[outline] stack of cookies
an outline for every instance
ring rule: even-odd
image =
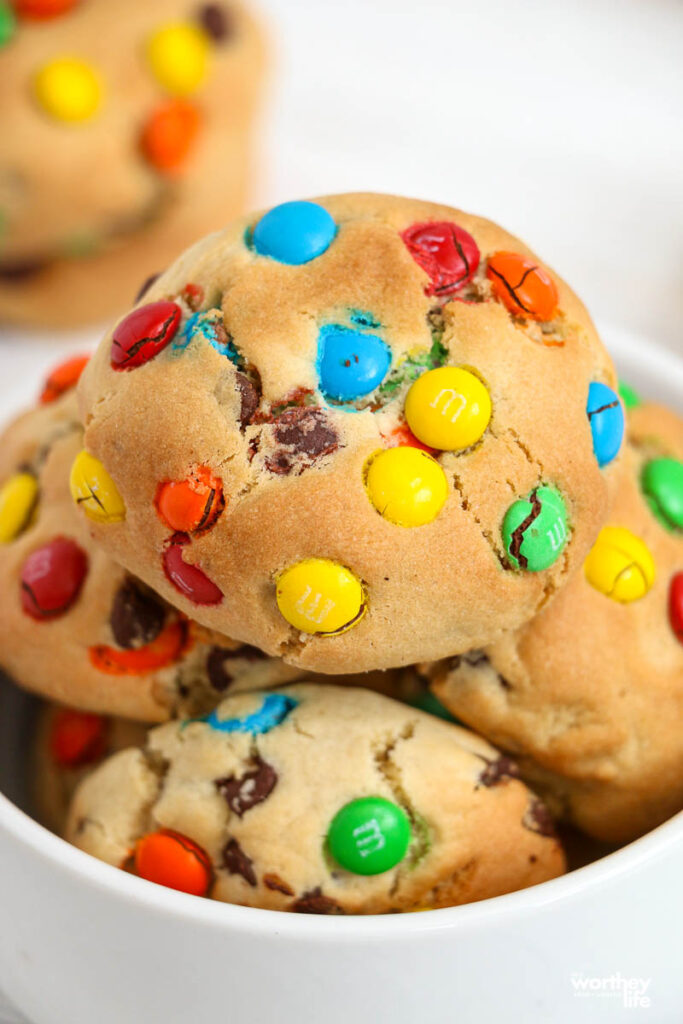
[[[39,406],[7,428],[0,451],[0,564],[4,577],[0,638],[2,665],[17,683],[59,703],[43,713],[35,757],[37,802],[42,818],[82,849],[122,869],[175,889],[241,905],[306,913],[365,914],[440,908],[495,896],[554,878],[567,869],[562,838],[613,845],[633,839],[683,807],[683,420],[618,388],[613,366],[580,300],[523,243],[488,221],[446,207],[380,195],[349,195],[283,204],[201,240],[163,273],[103,340],[92,359],[65,363],[47,380]]]

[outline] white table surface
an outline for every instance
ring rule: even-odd
[[[437,199],[490,216],[523,237],[580,292],[596,318],[615,322],[682,352],[683,291],[681,273],[683,135],[680,112],[683,98],[680,52],[683,6],[675,0],[485,0],[344,0],[261,0],[260,7],[271,24],[271,44],[277,58],[266,125],[267,168],[254,187],[254,204],[267,205],[284,199],[344,190],[380,190]],[[31,400],[37,383],[21,371],[33,361],[10,342],[24,339],[20,332],[4,329],[0,351],[0,372],[14,376],[12,406]],[[63,346],[80,347],[99,333],[93,330],[61,339]],[[18,1020],[0,997],[0,1024],[16,1024]]]

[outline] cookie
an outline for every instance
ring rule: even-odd
[[[44,703],[38,714],[31,758],[30,785],[34,814],[41,823],[59,835],[63,831],[70,802],[79,783],[109,756],[130,746],[144,744],[147,730],[143,724],[125,719],[99,715]]]
[[[4,582],[0,598],[0,665],[18,684],[49,698],[83,710],[158,722],[181,712],[192,714],[212,707],[230,690],[271,685],[301,676],[301,672],[246,646],[197,627],[95,547],[70,496],[69,470],[83,443],[74,391],[68,391],[83,361],[64,364],[51,374],[43,390],[42,404],[22,416],[4,432],[0,446],[0,572]]]
[[[81,383],[86,456],[109,475],[116,510],[91,517],[90,529],[104,549],[190,617],[303,668],[331,674],[381,669],[470,649],[528,621],[582,562],[604,520],[618,461],[602,448],[602,416],[623,415],[611,364],[579,299],[520,242],[489,222],[443,206],[380,195],[350,195],[284,205],[235,224],[188,250],[103,341]],[[605,388],[596,405],[591,386]]]
[[[107,0],[57,4],[37,0],[31,3],[15,3],[10,25],[0,36],[0,78],[3,84],[0,168],[0,319],[49,326],[66,326],[108,318],[132,301],[144,279],[165,267],[186,244],[243,211],[251,172],[252,130],[264,72],[262,30],[238,0],[207,5],[180,0],[119,0],[114,8]]]
[[[516,777],[511,762],[473,734],[369,691],[302,683],[274,691],[227,698],[213,714],[200,720],[170,723],[149,732],[146,746],[117,753],[80,785],[70,809],[66,835],[72,843],[103,860],[170,887],[227,902],[276,910],[323,914],[371,914],[441,907],[479,900],[532,885],[563,873],[564,859],[547,811]]]
[[[653,828],[683,808],[683,521],[683,419],[662,407],[647,404],[633,409],[629,415],[630,441],[617,498],[609,520],[585,564],[550,607],[528,626],[490,647],[429,668],[435,694],[457,716],[517,759],[524,778],[544,795],[552,808],[585,832],[607,842],[625,842]]]

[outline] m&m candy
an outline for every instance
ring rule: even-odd
[[[30,472],[19,472],[10,477],[0,490],[0,544],[9,543],[18,537],[28,525],[37,502],[39,489],[37,479]]]
[[[173,95],[184,96],[197,90],[207,74],[210,48],[209,39],[199,26],[189,23],[178,22],[166,25],[155,32],[148,41],[147,50],[147,57],[153,73],[162,88]]]
[[[82,508],[88,518],[96,522],[110,524],[123,521],[126,516],[126,507],[115,483],[101,462],[84,450],[79,453],[72,465],[70,477],[70,489],[72,498],[77,505]]]
[[[446,221],[414,224],[403,232],[401,236],[412,257],[430,278],[430,284],[425,288],[426,295],[446,296],[455,292],[470,281],[478,268],[480,257],[478,246],[470,234],[453,223]]]
[[[675,574],[671,580],[669,592],[669,618],[672,629],[679,641],[683,644],[683,571]]]
[[[106,748],[106,739],[107,721],[103,716],[70,709],[59,709],[56,713],[51,725],[49,740],[49,747],[52,758],[57,764],[72,768],[94,763],[104,755]]]
[[[63,15],[76,7],[80,0],[14,0],[14,6],[17,14],[23,18],[37,20],[46,20]]]
[[[654,582],[656,574],[655,562],[647,544],[625,527],[604,527],[584,564],[584,570],[587,581],[596,589],[606,596],[620,603],[629,603],[640,599],[648,593]]]
[[[658,458],[647,463],[643,470],[641,480],[643,491],[654,514],[662,525],[672,532],[683,530],[683,462],[669,458]]]
[[[174,535],[164,553],[162,559],[164,571],[167,578],[177,590],[194,603],[200,605],[217,605],[223,600],[223,593],[213,581],[197,566],[183,561],[182,548],[190,542],[188,536],[180,533]]]
[[[164,482],[158,489],[156,500],[156,506],[160,516],[173,531],[185,533],[200,533],[212,527],[225,506],[222,483],[206,466],[199,466],[185,480]]]
[[[468,370],[448,366],[427,371],[413,383],[406,397],[405,414],[409,428],[420,441],[431,448],[446,451],[462,450],[470,447],[480,440],[489,425],[492,413],[492,404],[488,390],[478,377]]]
[[[558,560],[566,545],[568,537],[568,519],[566,506],[560,491],[548,486],[540,486],[526,498],[515,502],[509,509],[504,520],[502,533],[505,550],[512,566],[531,572],[540,572],[549,568]]]
[[[373,455],[365,466],[365,483],[370,500],[379,513],[390,522],[405,527],[416,527],[430,523],[438,516],[448,496],[448,485],[445,473],[439,464],[432,456],[417,448],[406,446],[400,446],[387,449]]]
[[[600,468],[606,466],[616,458],[621,448],[625,431],[625,419],[622,405],[617,393],[601,382],[591,382],[589,389],[587,412],[592,434],[594,452]]]
[[[625,408],[629,411],[638,407],[642,404],[641,399],[637,391],[631,386],[622,380],[619,384],[619,394]]]
[[[141,144],[142,152],[150,164],[162,173],[171,174],[178,172],[189,156],[199,133],[201,122],[201,116],[196,106],[188,100],[180,99],[171,99],[152,112],[142,131]]]
[[[540,321],[549,321],[556,315],[559,298],[556,285],[546,270],[533,259],[512,252],[497,252],[489,258],[486,272],[494,294],[513,315]]]
[[[268,693],[263,699],[261,706],[255,711],[242,717],[235,717],[226,719],[220,718],[217,709],[201,719],[193,720],[202,722],[217,731],[227,733],[242,733],[252,735],[262,735],[269,732],[284,722],[289,715],[298,705],[298,701],[289,695],[280,693]]]
[[[0,49],[10,41],[14,34],[16,29],[16,19],[12,10],[9,4],[0,0]]]
[[[361,582],[351,571],[334,561],[318,558],[310,558],[302,561],[285,570],[277,580],[276,597],[279,610],[288,623],[301,632],[312,634],[331,634],[343,632],[358,622],[366,610],[365,592]]]
[[[41,404],[48,404],[55,401],[65,393],[75,387],[90,357],[86,355],[72,357],[62,362],[51,371],[46,380],[39,400]]]
[[[34,87],[36,99],[45,112],[57,120],[68,122],[78,122],[90,119],[100,106],[102,98],[102,87],[99,76],[93,67],[81,60],[67,56],[54,59],[41,67],[35,76]]]
[[[210,860],[207,854],[201,847],[186,836],[169,829],[160,829],[143,837],[136,842],[133,860],[135,872],[140,877],[163,886],[197,896],[205,896],[211,884],[213,874]]]
[[[58,537],[33,551],[24,561],[20,575],[22,608],[26,614],[37,620],[55,618],[67,612],[78,599],[88,571],[88,560],[84,551],[70,538]]]
[[[293,201],[276,206],[266,213],[253,229],[251,241],[256,252],[285,264],[296,265],[304,264],[322,255],[328,248],[336,235],[337,227],[331,216],[321,205],[307,201]]]
[[[144,675],[175,663],[189,647],[187,623],[181,619],[168,624],[157,637],[140,647],[121,650],[105,644],[91,646],[88,650],[89,658],[93,667],[104,674],[115,676],[134,675]]]
[[[382,797],[364,797],[351,801],[339,810],[332,821],[327,836],[328,848],[335,861],[343,868],[357,875],[369,876],[380,874],[393,868],[405,858],[411,839],[411,825],[407,814],[400,806]]]
[[[374,391],[381,383],[389,369],[391,362],[391,351],[384,341],[377,335],[339,325],[324,325],[319,333],[317,366],[321,389],[326,398],[338,401],[352,401]]]
[[[129,314],[118,324],[113,333],[111,352],[111,364],[113,369],[120,371],[133,369],[141,366],[157,355],[169,344],[177,332],[182,313],[181,308],[174,302],[162,300],[139,307]]]

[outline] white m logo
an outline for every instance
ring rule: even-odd
[[[364,823],[353,830],[353,836],[356,842],[356,847],[361,856],[364,857],[377,852],[384,848],[386,841],[384,836],[376,819],[372,818],[368,822]]]
[[[297,602],[296,607],[300,614],[309,621],[319,626],[335,606],[335,602],[329,598],[323,602],[323,595],[319,592],[312,596],[312,590],[310,586],[307,586],[304,592]]]
[[[558,551],[562,546],[567,536],[566,526],[562,519],[558,519],[547,532],[547,536],[550,542],[553,551]]]
[[[440,391],[435,397],[429,405],[440,413],[443,417],[450,418],[450,423],[455,423],[463,411],[467,403],[466,397],[452,389],[446,388]],[[453,412],[449,415],[451,408],[455,404]],[[442,408],[439,410],[439,405],[443,401]]]

